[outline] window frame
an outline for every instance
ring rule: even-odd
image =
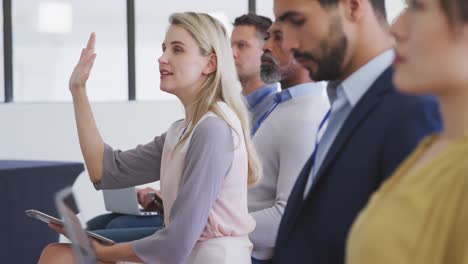
[[[14,97],[13,68],[13,46],[12,23],[12,0],[3,0],[3,32],[4,72],[4,103],[15,103]],[[127,38],[127,46],[128,68],[128,101],[136,101],[136,73],[135,44],[135,0],[126,0]],[[256,0],[248,0],[248,13],[256,13]],[[54,101],[43,101],[46,103]]]

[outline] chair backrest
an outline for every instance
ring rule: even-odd
[[[64,222],[66,232],[68,237],[72,243],[73,253],[75,257],[78,264],[97,264],[97,258],[95,254],[90,240],[84,229],[83,229],[79,220],[75,213],[78,209],[71,187],[67,187],[56,194],[55,199],[55,203],[58,211],[62,218]]]

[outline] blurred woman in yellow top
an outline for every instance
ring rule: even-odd
[[[347,264],[427,264],[438,263],[449,264],[468,263],[468,0],[409,0],[407,9],[392,27],[392,33],[397,40],[394,82],[401,91],[414,94],[434,94],[439,98],[444,128],[441,133],[426,138],[415,151],[380,188],[372,197],[366,207],[355,221],[348,238],[346,260]]]

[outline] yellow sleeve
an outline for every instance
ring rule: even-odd
[[[460,262],[458,263],[464,264],[468,264],[468,165],[465,164],[464,168],[460,174],[464,188],[462,189],[459,207],[460,208],[459,212],[460,216],[457,222],[455,222],[457,226],[456,230],[459,231],[454,235],[457,237],[456,242],[458,244],[457,249],[459,250],[458,254],[460,257]]]

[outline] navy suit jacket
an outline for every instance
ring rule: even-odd
[[[300,173],[290,196],[279,229],[273,259],[274,264],[298,264],[302,263],[315,264],[343,264],[344,260],[346,239],[351,225],[359,212],[366,204],[371,195],[381,184],[415,148],[422,138],[441,129],[440,117],[436,98],[427,96],[423,97],[405,95],[396,90],[392,83],[393,68],[389,67],[382,73],[353,109],[332,144],[317,174],[306,199],[302,197],[314,160],[309,159]]]

